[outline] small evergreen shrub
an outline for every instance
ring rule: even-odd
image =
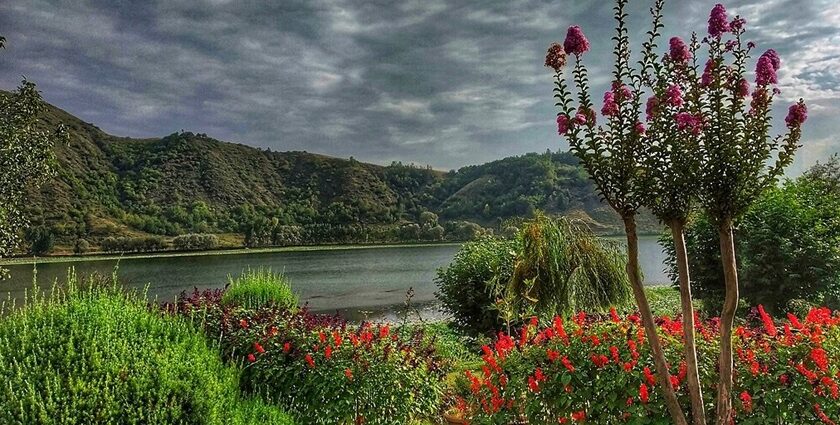
[[[19,310],[8,312],[0,322],[0,423],[9,424],[250,424],[257,418],[264,424],[291,424],[290,419],[275,408],[263,405],[258,401],[242,402],[239,397],[237,370],[223,365],[218,353],[199,332],[182,319],[165,316],[149,309],[141,298],[121,292],[114,281],[99,282],[92,278],[81,282],[72,273],[65,288],[55,287],[49,296],[36,295]]]
[[[266,306],[274,306],[279,308],[293,310],[297,309],[299,300],[297,295],[293,291],[287,278],[282,273],[275,273],[269,268],[259,268],[255,270],[249,269],[236,278],[229,277],[229,284],[221,298],[222,303],[228,305],[238,305],[247,309],[254,309]]]

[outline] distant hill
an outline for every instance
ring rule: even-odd
[[[34,225],[48,227],[55,235],[58,245],[70,246],[80,238],[96,244],[108,236],[139,237],[149,235],[174,236],[187,233],[213,233],[223,235],[228,243],[241,243],[241,237],[256,228],[286,226],[397,226],[420,221],[422,211],[436,212],[442,223],[469,221],[496,228],[507,218],[530,215],[535,209],[580,217],[598,232],[619,232],[619,219],[599,199],[573,155],[564,152],[522,155],[446,172],[399,163],[383,166],[304,152],[277,152],[215,140],[205,135],[184,132],[154,139],[133,139],[113,136],[55,107],[50,107],[44,117],[45,125],[65,124],[71,133],[70,144],[57,147],[58,177],[38,190],[32,190],[30,209]],[[648,217],[644,221],[651,229],[654,224]]]

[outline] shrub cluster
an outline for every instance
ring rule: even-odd
[[[171,309],[189,317],[202,325],[209,336],[220,341],[224,356],[231,361],[243,366],[242,389],[286,408],[300,423],[313,424],[359,423],[372,424],[405,424],[416,418],[429,417],[438,411],[443,390],[441,366],[433,345],[421,332],[404,335],[395,332],[387,325],[374,325],[367,323],[352,327],[338,317],[311,314],[305,309],[294,312],[274,305],[253,309],[219,302],[225,296],[219,291],[196,292],[181,297]]]
[[[151,252],[163,250],[167,248],[166,242],[162,237],[156,236],[148,236],[144,237],[107,237],[102,240],[101,245],[101,249],[106,252]]]
[[[484,364],[481,371],[466,371],[464,378],[464,389],[458,405],[474,424],[507,424],[525,420],[531,424],[586,422],[602,424],[610,423],[650,424],[665,423],[668,414],[657,384],[648,344],[636,313],[622,318],[613,310],[609,316],[602,318],[579,313],[566,322],[559,317],[543,328],[535,320],[524,326],[516,337],[501,332],[494,343],[483,347]],[[812,309],[802,320],[791,313],[785,321],[776,321],[759,306],[751,315],[749,324],[737,327],[735,334],[735,385],[736,423],[834,423],[839,420],[840,404],[840,316],[825,308]],[[665,316],[656,321],[671,369],[673,384],[683,405],[688,406],[686,366],[682,359],[682,321]],[[706,394],[713,395],[717,380],[714,372],[719,340],[719,319],[697,322],[701,380]]]
[[[289,281],[283,274],[275,273],[269,268],[260,268],[255,270],[249,269],[236,278],[229,277],[229,283],[221,298],[221,302],[226,305],[237,305],[247,309],[254,309],[271,306],[291,310],[297,310],[299,300],[297,295],[292,290]]]
[[[175,237],[172,242],[173,246],[176,250],[208,250],[217,248],[219,245],[219,241],[217,236],[212,234],[186,234]]]
[[[216,349],[186,321],[149,310],[144,300],[121,292],[115,283],[89,279],[82,286],[72,274],[67,288],[54,288],[49,298],[31,298],[25,306],[4,316],[0,326],[0,424],[81,424],[94,423],[127,424],[248,424],[257,422],[268,424],[290,424],[291,420],[276,408],[255,400],[245,402],[239,399],[238,371],[224,365]]]

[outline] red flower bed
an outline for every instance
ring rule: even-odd
[[[470,415],[472,423],[507,424],[525,420],[529,423],[661,423],[668,415],[661,396],[644,332],[637,316],[620,317],[614,310],[607,318],[592,317],[581,313],[568,320],[557,318],[548,326],[539,326],[534,320],[522,328],[517,338],[501,332],[493,344],[483,347],[483,370],[465,373],[466,389],[459,402]],[[735,334],[735,402],[737,423],[838,423],[840,416],[840,317],[826,308],[814,309],[802,320],[789,313],[784,321],[775,320],[759,306],[748,324],[737,327]],[[684,406],[689,406],[686,382],[686,367],[682,360],[682,327],[680,318],[660,317],[657,322],[670,365],[673,383]],[[698,350],[703,388],[708,403],[713,401],[719,340],[719,319],[697,320]],[[710,415],[714,406],[707,404]]]

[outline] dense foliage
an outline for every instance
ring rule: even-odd
[[[763,304],[775,311],[784,311],[793,300],[805,300],[816,305],[826,305],[832,308],[840,308],[840,193],[837,175],[831,176],[831,169],[837,171],[837,158],[827,164],[819,165],[804,175],[764,194],[744,215],[735,231],[741,294],[748,304]],[[699,216],[690,226],[687,233],[687,242],[693,286],[697,295],[708,300],[709,307],[718,308],[723,293],[723,272],[721,267],[717,230],[705,216]],[[670,239],[665,238],[671,271],[674,276],[673,252]]]
[[[23,307],[4,316],[0,326],[0,422],[6,424],[74,424],[93,423],[129,424],[291,424],[290,420],[275,408],[256,401],[243,402],[239,397],[237,370],[223,365],[217,350],[198,332],[182,319],[164,316],[148,309],[144,300],[120,292],[114,282],[91,278],[81,283],[72,274],[66,288],[56,288],[45,298],[37,295]]]
[[[464,243],[449,265],[438,270],[435,281],[439,289],[438,296],[444,309],[451,315],[455,324],[470,331],[482,333],[498,329],[505,323],[496,304],[499,297],[499,288],[509,281],[513,273],[517,252],[521,249],[518,241],[487,237],[476,241]]]
[[[218,291],[205,291],[183,296],[171,309],[201,324],[210,338],[221,342],[224,355],[229,361],[243,366],[242,389],[282,406],[292,414],[300,424],[407,424],[413,419],[430,417],[438,411],[443,389],[441,364],[433,343],[420,331],[408,334],[395,332],[387,325],[350,325],[337,317],[314,315],[304,309],[295,312],[274,306],[251,309],[219,302],[223,295]]]
[[[582,224],[563,218],[551,218],[538,212],[534,219],[520,222],[522,229],[511,239],[485,238],[463,245],[450,264],[438,270],[436,280],[442,305],[460,327],[476,332],[492,332],[504,325],[508,326],[534,314],[547,317],[579,310],[605,311],[609,306],[626,304],[630,298],[630,291],[624,266],[626,257],[621,248],[613,243],[596,237]]]
[[[534,321],[524,326],[516,337],[501,332],[494,343],[483,348],[484,364],[479,371],[466,371],[463,397],[457,405],[474,424],[510,424],[525,419],[531,424],[586,422],[600,424],[670,424],[661,393],[655,390],[656,383],[649,348],[637,314],[622,317],[613,311],[608,317],[595,317],[581,313],[564,320],[558,317],[544,327]],[[759,306],[749,324],[736,328],[736,424],[794,423],[833,423],[839,420],[840,404],[840,316],[824,308],[813,309],[803,318],[788,314],[788,320],[776,321]],[[683,405],[688,405],[685,377],[685,364],[682,360],[682,325],[679,319],[665,316],[657,319],[657,325],[671,369],[672,382]],[[707,392],[712,395],[717,381],[714,371],[719,341],[719,320],[698,321],[698,349],[702,365],[701,382]]]

